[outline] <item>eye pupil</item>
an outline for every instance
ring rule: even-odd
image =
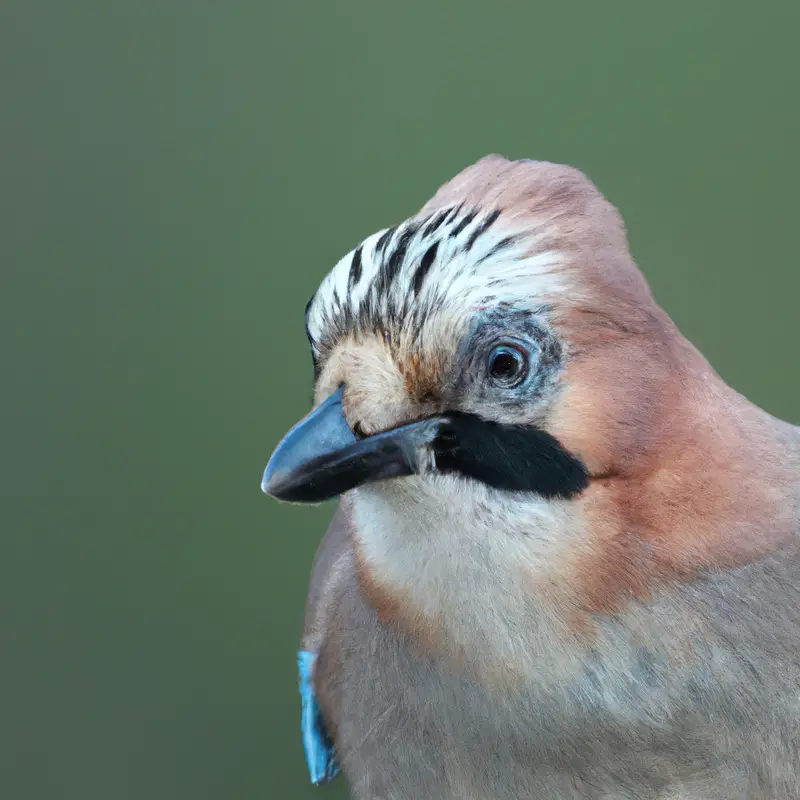
[[[492,376],[499,378],[506,378],[513,377],[516,373],[518,369],[518,358],[507,352],[497,353],[492,362]]]
[[[494,348],[491,352],[488,365],[490,378],[496,383],[506,386],[511,386],[521,381],[524,376],[526,368],[526,363],[524,355],[517,348],[506,345],[502,345]]]

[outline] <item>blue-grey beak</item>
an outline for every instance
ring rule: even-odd
[[[342,411],[343,385],[290,430],[276,448],[269,461],[262,478],[262,490],[269,495],[283,501],[299,503],[315,503],[330,499],[368,482],[410,475],[418,471],[420,463],[419,448],[431,442],[438,430],[439,422],[434,418],[408,424],[389,431],[358,439],[349,426]]]

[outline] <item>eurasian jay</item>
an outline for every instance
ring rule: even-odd
[[[304,738],[313,782],[330,779],[341,768],[359,800],[555,800],[559,798],[710,800],[800,798],[800,429],[773,417],[727,386],[657,304],[630,254],[621,216],[585,176],[571,167],[490,156],[459,173],[412,218],[369,237],[333,267],[306,308],[306,326],[316,372],[315,409],[288,433],[266,467],[262,489],[281,501],[314,503],[339,496],[339,506],[313,566],[300,661]]]

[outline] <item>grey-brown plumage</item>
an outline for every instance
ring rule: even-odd
[[[359,589],[353,547],[346,516],[338,513],[327,533],[314,568],[305,644],[320,648],[315,687],[355,797],[394,800],[421,798],[509,799],[602,798],[729,800],[736,798],[783,800],[800,797],[800,698],[798,694],[800,598],[797,588],[798,554],[795,544],[765,560],[663,596],[654,605],[622,618],[601,620],[599,638],[585,650],[582,669],[561,682],[548,679],[540,691],[514,686],[491,694],[465,670],[440,661],[412,638],[382,623]],[[664,620],[679,618],[695,627],[677,647],[692,645],[691,654],[666,650],[659,630]],[[550,654],[542,654],[543,670],[552,670]],[[319,585],[335,573],[337,577],[320,590]],[[324,618],[324,633],[314,630]]]
[[[410,222],[368,240],[336,266],[308,308],[308,327],[318,371],[316,416],[287,437],[268,467],[264,490],[286,499],[315,500],[341,493],[340,507],[317,553],[310,585],[303,648],[317,653],[314,688],[345,776],[358,800],[524,800],[569,798],[681,800],[786,799],[800,797],[800,440],[797,428],[775,419],[728,387],[657,306],[628,252],[620,217],[584,176],[568,167],[489,157],[450,181]]]

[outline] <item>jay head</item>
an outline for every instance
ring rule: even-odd
[[[262,489],[280,500],[303,503],[338,497],[345,567],[329,568],[331,582],[343,570],[379,625],[402,636],[406,645],[477,681],[488,693],[543,692],[574,685],[620,709],[624,693],[632,697],[642,648],[678,673],[712,638],[710,618],[687,599],[698,585],[722,586],[714,581],[778,552],[794,534],[798,511],[797,429],[768,415],[727,386],[658,306],[629,252],[622,217],[581,172],[565,166],[488,156],[444,185],[416,216],[367,238],[333,267],[306,308],[305,323],[316,372],[316,408],[286,435],[266,467]],[[307,632],[307,647],[320,647],[328,624],[316,621]],[[639,707],[657,717],[650,694]],[[585,670],[594,662],[595,680]]]
[[[787,530],[789,519],[775,518],[772,535],[762,531],[764,511],[793,492],[793,475],[763,484],[759,474],[778,468],[773,453],[782,428],[727,387],[657,305],[631,257],[621,216],[581,172],[566,166],[488,156],[445,185],[416,216],[366,239],[331,270],[306,308],[306,328],[316,372],[316,409],[290,432],[273,455],[262,483],[265,492],[288,502],[317,502],[344,494],[363,574],[381,608],[416,617],[416,623],[451,624],[456,643],[484,616],[492,639],[512,623],[501,607],[541,593],[574,613],[609,610],[635,596],[643,599],[656,583],[752,557]]]

